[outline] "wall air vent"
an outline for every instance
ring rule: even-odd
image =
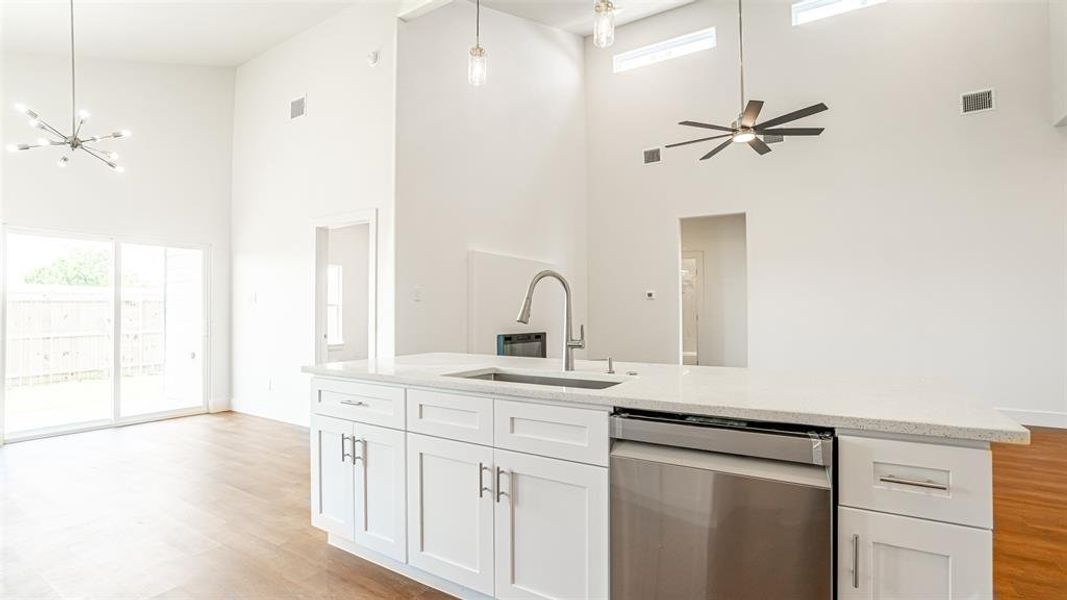
[[[993,110],[995,107],[994,89],[987,89],[973,92],[965,93],[961,95],[961,114],[968,114]]]
[[[644,164],[652,164],[661,162],[661,148],[655,148],[653,149],[647,149],[643,151],[643,160]]]
[[[301,97],[291,100],[290,105],[290,119],[293,120],[302,117],[306,115],[306,96],[301,96]]]

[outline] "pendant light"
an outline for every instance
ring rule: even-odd
[[[606,48],[612,45],[614,40],[615,26],[614,22],[615,18],[614,5],[610,0],[598,0],[594,6],[594,18],[593,41],[595,46],[599,48]]]
[[[480,0],[476,0],[476,44],[470,49],[468,65],[468,82],[473,86],[477,87],[485,84],[487,77],[487,59],[485,49],[480,46]]]
[[[74,30],[74,11],[73,0],[70,0],[71,81],[71,128],[68,136],[42,119],[38,113],[21,103],[15,105],[15,109],[28,118],[30,126],[43,132],[46,137],[42,137],[32,144],[13,144],[6,146],[9,152],[19,152],[31,150],[38,148],[54,146],[69,149],[69,154],[64,154],[57,162],[57,167],[64,168],[70,163],[70,156],[80,150],[104,163],[116,172],[123,172],[124,168],[116,162],[118,157],[116,153],[99,148],[96,143],[104,140],[125,138],[131,135],[130,130],[119,130],[103,135],[80,137],[82,128],[89,118],[88,111],[78,111],[76,107],[76,84]]]

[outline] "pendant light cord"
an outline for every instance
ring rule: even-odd
[[[480,47],[480,0],[476,0],[476,47]]]
[[[738,0],[739,44],[740,85],[741,107],[741,113],[745,112],[745,90],[744,67],[743,33],[742,0]]]
[[[77,128],[76,88],[75,69],[75,42],[74,19],[74,1],[70,0],[70,30],[71,52],[71,87],[72,109],[72,124],[71,135],[74,136]]]

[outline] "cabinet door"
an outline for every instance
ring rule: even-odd
[[[607,598],[609,585],[609,513],[607,468],[496,450],[494,455],[497,468],[501,470],[495,511],[496,597],[550,599]]]
[[[355,514],[354,541],[366,547],[402,562],[406,560],[405,467],[405,432],[357,423],[353,429],[353,440],[355,491]]]
[[[312,414],[310,433],[312,508],[312,525],[350,541],[354,536],[354,484],[352,458],[352,423],[344,420]]]
[[[843,600],[866,599],[992,599],[992,531],[895,515],[841,507],[838,513],[838,599]]]
[[[491,470],[493,451],[488,447],[408,433],[407,446],[408,476],[408,561],[410,565],[488,595],[493,595],[493,500]]]

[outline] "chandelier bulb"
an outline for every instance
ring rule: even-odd
[[[65,168],[69,165],[70,160],[68,156],[62,156],[57,162],[57,166],[60,168]]]

